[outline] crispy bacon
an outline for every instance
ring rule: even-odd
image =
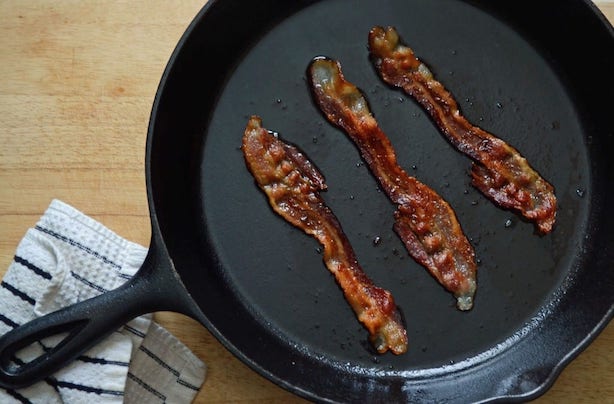
[[[471,124],[461,114],[454,98],[433,76],[429,68],[415,56],[413,50],[401,43],[398,34],[394,28],[374,27],[369,34],[369,46],[371,57],[379,74],[386,83],[401,88],[418,102],[430,115],[441,131],[456,148],[470,157],[473,161],[471,173],[473,185],[489,198],[501,207],[517,211],[530,220],[534,221],[538,231],[544,234],[551,232],[555,221],[557,204],[553,187],[536,172],[518,151],[500,139],[480,128]]]
[[[395,214],[394,229],[402,240],[411,256],[422,265],[448,290],[454,294],[457,299],[457,307],[462,310],[468,310],[472,307],[476,284],[476,267],[474,251],[464,234],[452,208],[433,190],[405,172],[397,163],[395,153],[390,141],[380,128],[371,113],[364,97],[358,88],[345,80],[339,63],[331,59],[319,57],[312,61],[308,70],[309,79],[314,99],[329,121],[343,129],[355,143],[371,171],[391,200],[399,206]]]
[[[327,267],[335,277],[350,305],[360,321],[369,331],[371,342],[380,354],[390,350],[397,355],[407,351],[407,336],[393,298],[390,292],[374,285],[359,264],[354,252],[337,219],[319,195],[319,191],[326,189],[324,178],[306,156],[295,147],[285,143],[262,126],[261,118],[252,115],[245,130],[242,148],[247,166],[259,186],[268,197],[269,203],[275,211],[290,223],[316,238],[323,245],[323,259]]]

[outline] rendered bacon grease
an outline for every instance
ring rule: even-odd
[[[501,207],[517,211],[534,222],[539,232],[543,234],[551,232],[555,221],[557,203],[552,185],[542,178],[515,149],[490,133],[469,123],[461,114],[454,98],[433,76],[428,67],[417,58],[412,50],[400,42],[398,34],[394,28],[374,27],[369,34],[369,46],[371,57],[382,79],[389,84],[400,88],[415,99],[430,115],[441,131],[456,148],[473,159],[471,174],[473,185],[489,198]]]
[[[323,259],[327,267],[335,277],[351,307],[359,320],[369,331],[371,343],[380,354],[389,350],[396,354],[401,354],[407,351],[407,336],[393,298],[390,292],[374,285],[359,264],[354,252],[337,219],[318,193],[326,188],[324,178],[307,157],[295,147],[285,143],[262,126],[261,118],[253,115],[249,120],[243,138],[242,148],[247,166],[260,188],[268,197],[269,203],[277,213],[290,223],[316,238],[323,245]]]
[[[317,104],[330,122],[344,130],[357,146],[363,158],[387,195],[399,207],[394,215],[395,219],[394,229],[403,241],[410,255],[419,263],[428,269],[439,282],[457,298],[457,307],[461,310],[471,309],[476,288],[476,266],[474,250],[465,236],[451,207],[435,191],[408,174],[398,165],[394,150],[389,139],[379,127],[371,113],[363,95],[357,87],[345,80],[339,63],[328,58],[318,57],[311,62],[308,72],[312,93]]]

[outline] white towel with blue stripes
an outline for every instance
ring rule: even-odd
[[[54,199],[44,214],[33,228],[29,229],[17,248],[14,258],[0,285],[0,335],[35,318],[118,287],[134,275],[144,260],[147,252],[146,248],[124,239],[97,221],[65,203]],[[15,390],[0,390],[0,403],[191,403],[205,380],[206,366],[190,350],[169,332],[153,321],[152,314],[135,318],[99,344],[53,375],[27,388]],[[29,346],[18,353],[15,362],[28,362],[56,344],[62,338],[50,337]]]

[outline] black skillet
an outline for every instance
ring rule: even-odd
[[[228,349],[255,370],[290,391],[314,401],[429,401],[464,402],[530,399],[546,391],[563,367],[593,340],[611,318],[614,301],[613,237],[614,220],[607,210],[614,202],[612,99],[614,92],[614,36],[612,27],[589,1],[387,0],[359,1],[212,0],[203,8],[180,41],[163,76],[153,107],[147,142],[146,172],[153,236],[147,261],[134,279],[122,288],[23,326],[1,338],[0,386],[18,388],[47,376],[133,316],[160,310],[172,310],[192,316],[208,328]],[[378,120],[397,150],[400,165],[448,199],[480,258],[478,291],[474,309],[466,314],[455,309],[453,299],[409,256],[391,229],[393,207],[379,190],[350,141],[324,119],[311,100],[304,73],[309,61],[319,54],[339,59],[349,80],[363,89]],[[265,125],[304,150],[326,176],[329,189],[323,196],[340,220],[365,270],[380,285],[392,291],[404,315],[411,347],[405,356],[377,355],[322,261],[316,242],[274,214],[245,167],[239,145],[250,114],[260,114]],[[469,160],[452,149],[417,104],[379,81],[367,57],[366,33],[374,25],[392,25],[456,97],[466,117],[514,145],[555,188],[559,203],[557,226],[549,236],[536,236],[532,225],[490,203],[469,185]],[[58,348],[20,369],[8,364],[15,350],[45,335],[67,330],[72,332]]]

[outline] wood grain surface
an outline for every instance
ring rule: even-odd
[[[179,38],[206,0],[125,0],[105,1],[83,0],[0,0],[0,277],[11,262],[16,246],[28,228],[34,225],[53,198],[61,199],[103,223],[122,236],[144,245],[148,245],[150,233],[144,174],[144,154],[148,120],[155,92],[165,65]],[[196,399],[197,403],[230,402],[258,403],[286,403],[303,401],[256,374],[231,355],[197,321],[172,313],[156,313],[157,320],[190,347],[208,366],[207,379]],[[542,403],[584,402],[614,402],[614,325],[610,324],[587,349],[565,369],[549,391],[535,401]],[[605,1],[596,3],[610,20],[614,21],[614,2]]]

